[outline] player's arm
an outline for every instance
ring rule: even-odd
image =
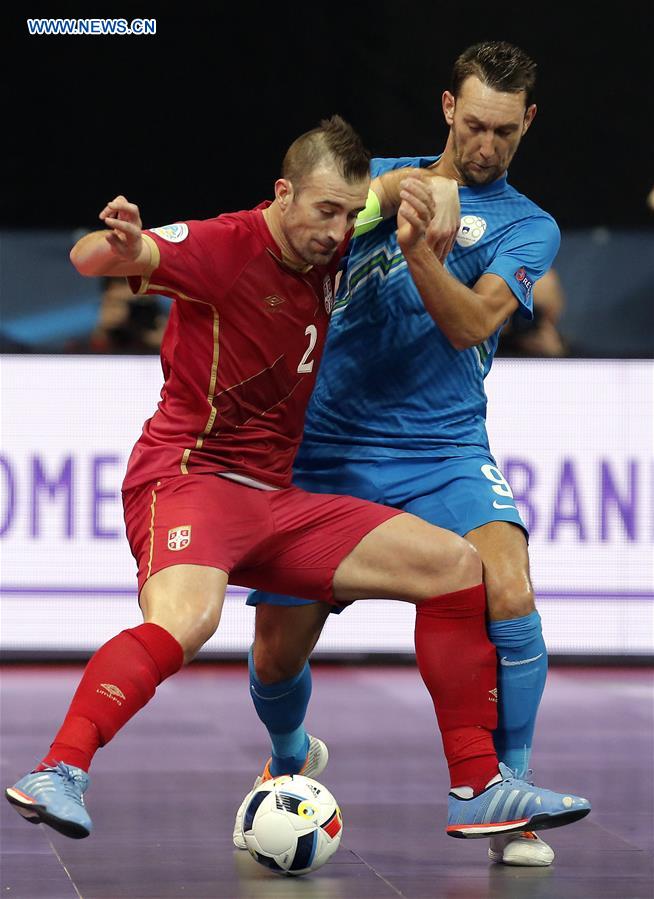
[[[134,275],[149,276],[154,268],[150,242],[142,237],[142,224],[138,207],[123,196],[118,196],[104,207],[99,216],[109,230],[91,232],[79,240],[72,249],[70,255],[71,261],[80,274],[87,276],[129,276]]]
[[[430,191],[433,203],[433,212],[426,235],[427,242],[442,262],[453,246],[460,225],[460,206],[457,182],[453,179],[442,177],[422,168],[402,167],[384,173],[372,180],[366,207],[357,219],[354,235],[359,236],[374,228],[378,223],[397,214],[402,201],[401,192],[408,179],[417,179]]]
[[[518,308],[518,301],[504,280],[498,275],[491,273],[484,274],[471,290],[448,273],[427,242],[424,222],[416,213],[415,208],[403,198],[398,215],[398,240],[412,276],[427,311],[453,346],[460,351],[482,343]]]

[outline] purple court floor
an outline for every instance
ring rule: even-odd
[[[234,812],[266,757],[265,735],[249,701],[245,666],[196,664],[162,685],[154,701],[96,756],[87,800],[96,830],[88,840],[72,841],[43,826],[35,827],[21,819],[5,800],[1,804],[1,896],[10,899],[165,899],[169,897],[240,899],[518,899],[652,899],[654,892],[653,671],[645,669],[553,668],[542,705],[533,764],[540,784],[590,797],[594,810],[584,821],[543,834],[557,852],[552,868],[528,869],[491,865],[486,858],[487,842],[455,840],[445,835],[447,779],[430,701],[412,667],[316,667],[308,728],[328,742],[331,762],[321,780],[334,792],[343,810],[345,826],[341,847],[332,860],[316,874],[296,880],[273,875],[231,845]],[[8,666],[1,669],[2,779],[8,785],[34,765],[60,722],[80,674],[81,668]]]

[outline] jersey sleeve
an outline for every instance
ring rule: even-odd
[[[197,300],[215,305],[236,276],[235,261],[243,255],[234,250],[238,240],[237,228],[228,221],[222,221],[220,217],[211,220],[179,222],[165,227],[149,229],[143,232],[143,238],[151,247],[151,271],[149,276],[127,278],[133,293],[164,295],[176,299]]]
[[[515,224],[501,240],[496,255],[484,273],[492,273],[498,275],[506,282],[518,301],[521,314],[528,318],[533,318],[533,285],[550,269],[557,254],[560,244],[560,231],[554,220],[550,216],[542,215],[533,217]]]
[[[400,168],[421,168],[431,165],[437,157],[401,157],[399,158],[372,158],[370,165],[370,172],[372,180],[379,177],[385,173]],[[358,215],[354,232],[354,237],[360,237],[372,230],[384,221],[381,211],[379,198],[372,188],[369,191],[365,209]]]
[[[418,168],[424,168],[429,166],[436,161],[439,157],[422,157],[417,157],[380,158],[376,157],[370,161],[370,174],[372,179],[379,177],[386,172],[405,167]]]

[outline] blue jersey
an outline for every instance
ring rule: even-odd
[[[470,455],[488,449],[484,380],[491,367],[501,327],[481,345],[461,351],[454,348],[425,309],[397,241],[395,219],[391,219],[353,241],[336,300],[319,375],[308,410],[299,462],[304,454],[360,458],[368,457],[445,456]],[[559,247],[560,233],[553,218],[508,184],[505,176],[489,185],[460,188],[461,228],[446,264],[449,273],[471,288],[485,272],[503,277],[515,296],[524,315],[532,316],[532,286],[551,266]],[[427,167],[439,157],[406,157],[397,159],[374,159],[370,168],[373,178],[396,167]]]

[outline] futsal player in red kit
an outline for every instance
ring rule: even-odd
[[[73,263],[83,276],[127,276],[134,292],[164,294],[175,300],[162,346],[163,387],[157,412],[146,422],[129,460],[123,491],[127,536],[138,567],[139,600],[145,622],[108,640],[89,661],[60,730],[37,768],[6,791],[8,799],[27,820],[46,823],[69,837],[86,837],[93,827],[84,803],[92,758],[153,696],[158,685],[192,659],[218,627],[227,582],[334,603],[372,597],[401,599],[416,604],[416,652],[419,669],[435,705],[451,776],[449,832],[462,836],[524,828],[535,789],[499,770],[491,733],[496,723],[495,652],[486,635],[481,565],[474,549],[464,539],[405,513],[350,497],[308,493],[291,485],[291,467],[302,433],[305,409],[315,380],[333,302],[337,269],[356,219],[367,203],[369,155],[353,129],[337,116],[297,139],[287,151],[273,200],[250,210],[143,231],[138,207],[119,196],[99,213],[107,229],[84,236],[70,252]],[[399,226],[423,240],[433,213],[431,194],[420,178],[395,183]],[[555,826],[583,816],[590,810],[587,801],[567,796],[543,826]],[[499,801],[497,789],[515,792],[512,801]]]

